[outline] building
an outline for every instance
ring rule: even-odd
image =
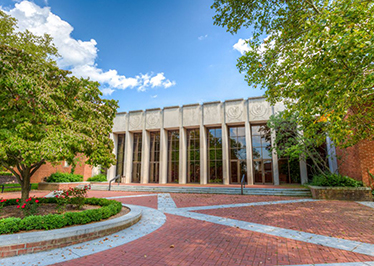
[[[274,132],[263,131],[270,116],[276,112],[284,110],[284,106],[280,103],[272,107],[262,96],[256,98],[229,100],[222,102],[208,102],[201,104],[193,104],[135,111],[118,113],[114,121],[112,138],[115,145],[114,152],[117,158],[117,165],[111,167],[107,173],[108,181],[120,174],[122,183],[158,183],[162,184],[173,183],[185,184],[190,183],[207,184],[211,183],[224,184],[240,184],[243,175],[247,184],[271,184],[278,185],[282,183],[304,183],[308,182],[306,162],[297,162],[297,178],[291,177],[290,165],[286,159],[280,158],[271,149]]]

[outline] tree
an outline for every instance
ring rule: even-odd
[[[338,146],[345,147],[353,145],[363,139],[374,140],[374,63],[374,6],[372,1],[364,0],[334,0],[330,1],[314,0],[215,0],[211,8],[215,9],[214,24],[225,27],[232,35],[242,28],[249,28],[254,33],[247,41],[249,49],[238,61],[237,68],[244,73],[248,84],[266,89],[265,95],[271,104],[284,100],[287,109],[285,116],[296,111],[299,115],[299,122],[304,129],[304,133],[309,139],[315,135],[313,119],[318,123],[322,122],[323,129]]]
[[[27,31],[23,32],[15,32],[16,20],[0,10],[0,165],[13,173],[22,187],[22,201],[29,197],[30,177],[46,162],[57,162],[63,160],[74,166],[76,162],[74,158],[79,154],[85,155],[88,159],[86,163],[96,166],[100,164],[107,168],[114,163],[113,144],[109,137],[118,104],[113,100],[104,100],[100,98],[101,94],[98,83],[72,76],[69,71],[61,70],[51,58],[58,56],[57,51],[48,35],[42,37],[36,36]]]
[[[312,139],[307,137],[303,134],[303,129],[299,124],[298,114],[296,113],[291,114],[285,118],[283,112],[281,112],[271,116],[267,124],[269,126],[263,129],[267,131],[265,135],[270,137],[270,131],[272,130],[276,132],[275,136],[273,149],[275,150],[279,158],[286,158],[291,161],[299,162],[300,158],[302,158],[307,162],[309,158],[312,163],[311,167],[315,172],[315,174],[326,176],[330,174],[334,174],[330,169],[327,162],[327,158],[321,152],[321,147],[324,146],[326,139],[326,134],[317,127],[321,127],[321,123],[315,123],[314,131],[317,132],[318,136],[314,136]],[[318,142],[314,141],[318,139]]]

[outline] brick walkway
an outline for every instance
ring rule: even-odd
[[[58,265],[294,265],[334,263],[340,265],[350,262],[354,265],[370,265],[359,262],[368,262],[374,266],[374,209],[354,202],[322,201],[301,202],[301,198],[265,196],[256,196],[173,194],[161,194],[124,192],[90,191],[88,196],[103,197],[118,197],[117,200],[124,203],[149,207],[164,212],[166,216],[166,222],[157,230],[133,241],[96,253],[63,262]],[[269,202],[273,205],[259,205],[244,207],[219,208],[193,211],[183,210],[183,207],[204,206]],[[312,233],[311,238],[321,238],[321,242],[305,237],[302,232]],[[270,231],[273,226],[286,231],[286,236],[283,232]],[[57,254],[55,262],[63,261],[57,251],[50,251]],[[298,234],[293,240],[292,232],[301,232],[301,238]],[[257,232],[256,226],[260,228],[265,227],[263,232]],[[246,224],[254,223],[254,230]],[[39,265],[37,260],[32,262]],[[131,227],[125,230],[132,231]]]

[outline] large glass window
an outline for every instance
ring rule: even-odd
[[[133,135],[134,139],[133,144],[133,150],[132,177],[132,182],[135,183],[140,183],[141,171],[141,167],[142,147],[142,133],[134,133]]]
[[[151,132],[150,135],[150,178],[149,182],[154,183],[158,183],[159,181],[160,158],[160,132]]]
[[[174,183],[172,182],[178,183],[179,173],[179,130],[175,130],[171,131],[168,131],[168,177],[167,182],[170,183]]]
[[[209,166],[208,175],[208,183],[223,183],[222,157],[222,132],[221,128],[212,128],[208,130],[208,162]]]
[[[188,129],[187,131],[188,151],[187,149],[188,155],[188,170],[187,183],[199,183],[200,181],[200,134],[199,129]]]
[[[254,182],[263,184],[268,183],[273,183],[272,162],[271,136],[270,128],[265,124],[260,125],[251,125],[252,139],[252,152],[253,160],[254,178]]]
[[[121,178],[124,174],[124,161],[125,143],[125,134],[118,134],[117,137],[117,155],[116,172],[116,176],[120,175]]]
[[[244,174],[246,181],[247,179],[247,165],[246,161],[247,157],[246,150],[245,129],[244,126],[240,126],[236,127],[229,127],[229,142],[230,148],[229,146],[230,154],[230,183],[240,183],[241,179]]]

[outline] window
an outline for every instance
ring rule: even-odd
[[[199,129],[188,129],[187,132],[187,140],[188,150],[187,148],[188,156],[188,162],[187,183],[199,183],[200,181],[200,134]]]
[[[208,130],[208,134],[207,138],[208,142],[208,163],[209,167],[208,172],[208,183],[223,183],[223,179],[222,158],[222,129],[220,128],[212,128]]]
[[[254,182],[263,184],[268,183],[273,183],[272,164],[271,134],[270,129],[265,123],[261,125],[251,125],[252,139],[252,152],[253,160],[254,178]]]
[[[229,127],[229,138],[230,170],[230,183],[240,183],[243,175],[244,175],[246,181],[247,171],[247,167],[246,158],[247,160],[246,147],[245,130],[244,126],[239,126],[235,127]]]
[[[150,135],[150,178],[149,182],[154,183],[158,183],[159,181],[160,158],[160,132],[151,132]]]
[[[118,134],[117,137],[117,155],[116,172],[116,176],[120,175],[121,178],[124,174],[123,172],[124,170],[124,161],[125,143],[125,134]]]
[[[170,183],[174,183],[172,182],[178,183],[179,173],[179,130],[175,130],[171,131],[168,131],[168,177],[167,182]]]
[[[133,150],[132,177],[132,182],[135,183],[140,183],[141,169],[142,146],[142,133],[134,133],[133,136],[134,137],[133,144]]]

